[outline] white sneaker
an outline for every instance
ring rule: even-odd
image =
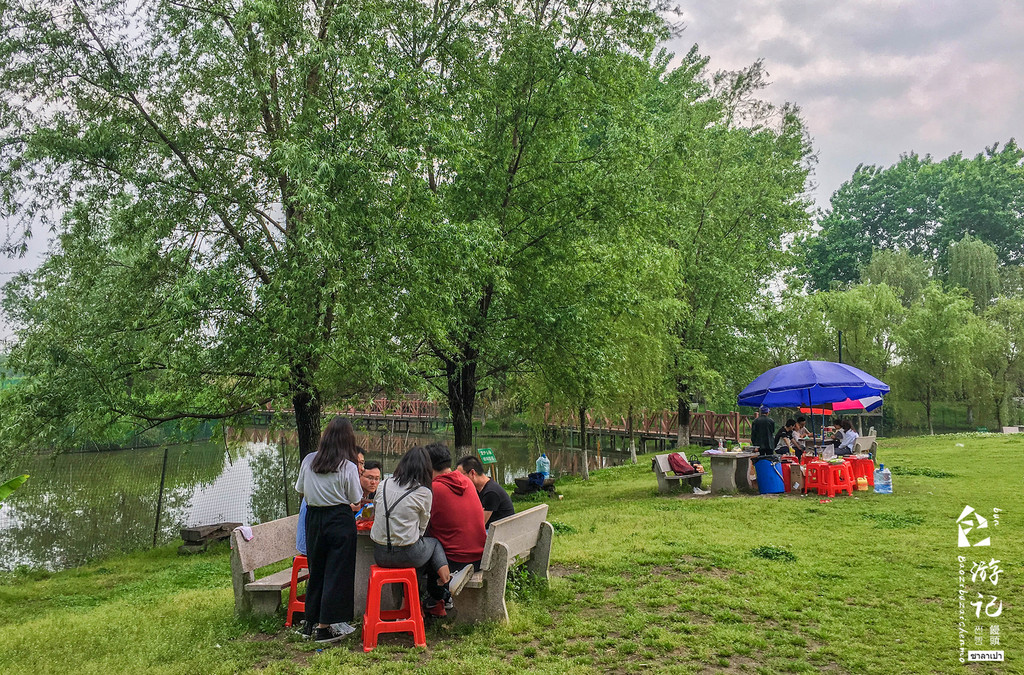
[[[452,575],[448,585],[449,593],[453,596],[459,594],[468,582],[475,571],[474,565],[470,564],[457,571]]]

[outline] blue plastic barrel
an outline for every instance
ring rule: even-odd
[[[763,458],[755,460],[755,468],[758,487],[760,494],[770,494],[783,493],[785,490],[785,484],[782,475],[781,466],[779,462]]]

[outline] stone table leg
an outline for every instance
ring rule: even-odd
[[[365,611],[369,580],[370,568],[374,563],[374,544],[368,533],[360,531],[357,536],[357,542],[356,563],[354,585],[354,619],[361,620]],[[402,599],[402,588],[400,584],[387,584],[382,593],[382,609],[396,609],[400,606]]]
[[[711,463],[712,480],[710,488],[711,492],[715,494],[726,492],[733,492],[737,490],[735,459],[721,456],[710,455]]]

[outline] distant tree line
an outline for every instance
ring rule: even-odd
[[[775,360],[798,357],[837,358],[839,330],[844,336],[844,359],[891,381],[895,398],[922,402],[929,430],[933,428],[933,404],[938,400],[964,402],[970,425],[979,411],[999,425],[1017,422],[1024,383],[1024,154],[1012,139],[1003,146],[994,145],[971,159],[957,153],[939,162],[909,153],[891,167],[861,166],[833,195],[830,209],[819,215],[816,230],[805,235],[796,248],[803,256],[778,318],[782,336]]]

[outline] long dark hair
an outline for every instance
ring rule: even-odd
[[[432,471],[430,458],[426,450],[420,446],[416,446],[405,453],[394,470],[393,477],[400,486],[430,486],[432,481]]]
[[[330,422],[321,437],[316,456],[312,462],[311,467],[314,472],[322,474],[336,472],[345,460],[351,461],[354,465],[358,466],[355,438],[353,426],[349,420],[336,415]]]

